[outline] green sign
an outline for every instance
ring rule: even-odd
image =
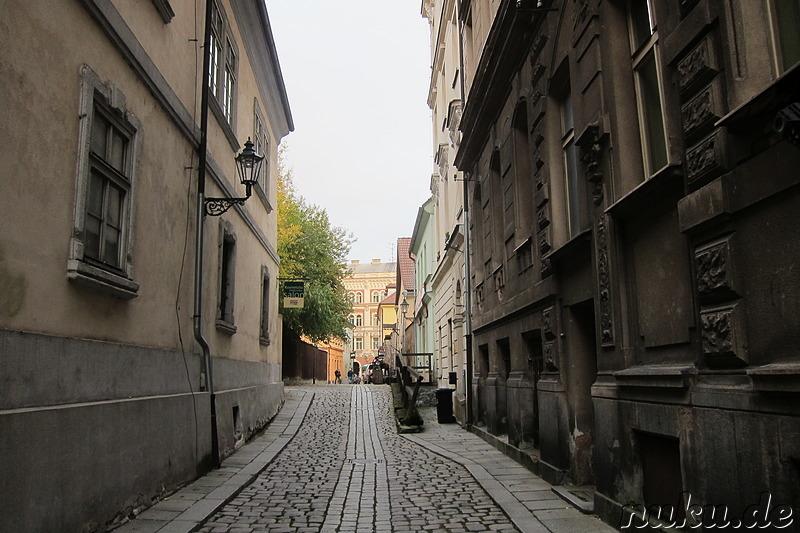
[[[304,308],[304,282],[300,281],[288,281],[284,283],[283,295],[284,299],[284,308]]]

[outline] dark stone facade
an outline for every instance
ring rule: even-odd
[[[800,170],[800,149],[773,129],[777,112],[800,99],[800,64],[782,64],[767,35],[777,35],[766,2],[650,0],[655,29],[641,47],[631,46],[632,4],[623,0],[555,0],[543,2],[546,10],[531,9],[536,2],[501,2],[474,70],[460,125],[463,136],[455,164],[466,173],[469,188],[474,341],[472,422],[520,449],[538,449],[540,474],[550,482],[596,486],[595,511],[616,526],[627,503],[672,505],[690,493],[694,503],[724,505],[735,518],[767,490],[775,502],[800,508]],[[646,47],[652,51],[659,101],[647,108]],[[469,26],[475,0],[459,2],[462,27]],[[568,179],[570,143],[574,143],[577,180]],[[563,110],[570,103],[575,126],[566,133]],[[655,113],[663,123],[653,128]]]

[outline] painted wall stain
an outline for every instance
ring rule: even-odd
[[[27,281],[24,274],[12,271],[6,264],[5,259],[0,250],[0,318],[14,318],[21,310],[24,303],[27,291]]]

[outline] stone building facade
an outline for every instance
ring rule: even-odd
[[[797,3],[699,0],[462,0],[457,3],[466,93],[455,165],[464,173],[468,189],[474,370],[470,417],[475,426],[533,457],[548,482],[594,486],[595,511],[612,524],[620,524],[625,504],[683,505],[690,494],[693,503],[723,505],[736,517],[768,491],[778,503],[800,507],[800,350],[800,219],[800,155],[797,120],[800,81]]]
[[[390,292],[389,286],[395,282],[396,274],[396,262],[383,262],[379,259],[374,259],[369,263],[362,263],[358,260],[353,260],[347,265],[352,275],[342,280],[344,287],[349,293],[353,306],[353,311],[350,317],[352,328],[351,352],[342,356],[346,359],[354,360],[351,355],[355,354],[355,360],[361,367],[373,362],[384,342],[384,335],[378,312],[379,305]]]
[[[431,221],[433,227],[431,259],[434,265],[425,290],[430,292],[435,317],[434,334],[435,381],[439,387],[454,388],[454,409],[457,419],[462,423],[466,422],[465,412],[467,389],[467,337],[468,333],[466,309],[467,291],[465,234],[464,187],[463,173],[455,166],[454,161],[460,142],[460,126],[464,86],[460,73],[462,69],[459,39],[458,2],[454,0],[437,1],[427,0],[422,4],[422,14],[429,22],[431,41],[431,81],[427,100],[432,114],[434,166],[430,184],[433,206]],[[454,384],[450,380],[453,373],[457,377]]]
[[[277,303],[276,146],[294,128],[264,2],[209,0],[212,14],[209,77],[203,78],[205,2],[170,1],[58,0],[44,3],[6,2],[0,26],[9,45],[0,50],[4,118],[0,123],[2,181],[0,243],[0,472],[0,531],[102,531],[171,489],[192,479],[215,462],[215,449],[224,457],[273,417],[284,400],[280,369],[281,327]],[[207,78],[210,89],[205,189],[206,197],[245,197],[246,191],[238,180],[235,158],[249,137],[265,160],[250,199],[217,217],[202,217],[198,183],[201,139],[201,92]],[[198,326],[210,350],[213,372],[209,377],[201,349],[192,336]],[[198,219],[206,230],[200,244],[203,277],[194,279]]]

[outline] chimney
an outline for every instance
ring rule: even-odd
[[[351,260],[351,264],[359,264],[359,260]]]
[[[372,259],[372,263],[381,263],[381,259]]]

